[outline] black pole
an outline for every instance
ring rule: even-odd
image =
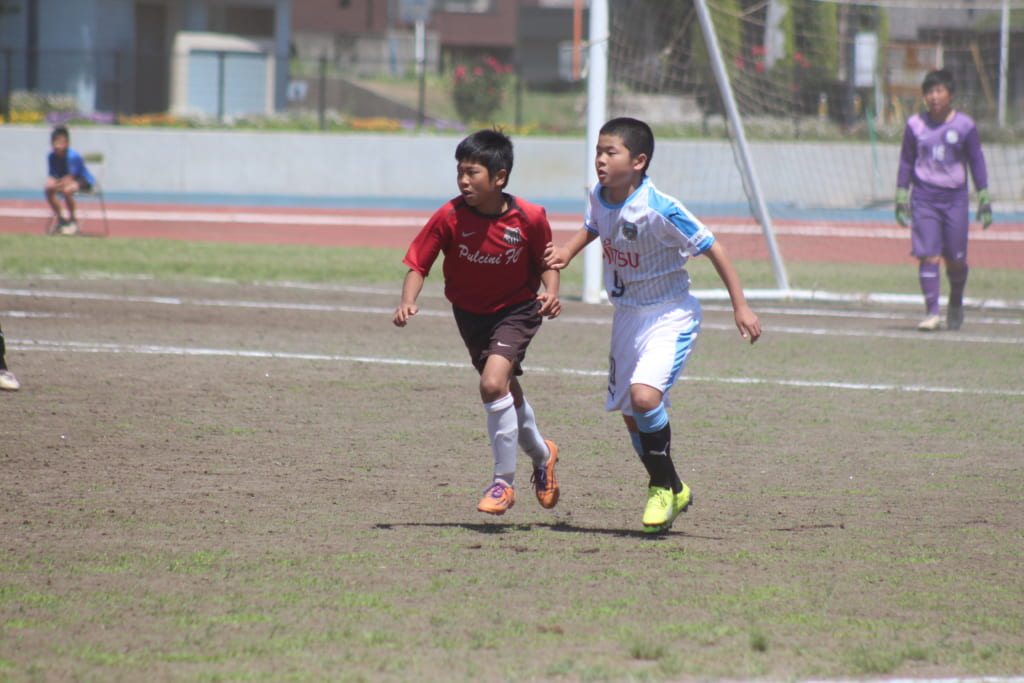
[[[11,84],[12,74],[13,48],[8,48],[4,50],[5,66],[4,70],[5,74],[3,97],[3,115],[4,121],[9,121],[11,108],[10,105],[10,98],[12,90]]]
[[[514,108],[515,124],[517,130],[522,128],[523,122],[523,104],[525,85],[524,80],[521,74],[521,66],[517,62],[515,72],[516,83],[515,90],[515,104]]]
[[[426,80],[426,68],[425,49],[424,56],[419,62],[419,79],[418,100],[417,127],[422,128],[425,121],[425,102]]]
[[[33,92],[38,89],[38,46],[39,42],[38,19],[38,0],[28,0],[26,16],[26,55],[25,76],[26,90]]]
[[[217,116],[220,123],[224,123],[225,107],[225,91],[226,87],[225,80],[225,66],[227,54],[223,51],[218,52],[218,95]]]
[[[856,96],[856,37],[858,26],[857,22],[858,16],[858,8],[857,4],[845,5],[847,20],[847,76],[845,98],[846,102],[845,123],[848,128],[852,128],[856,120],[855,104]]]
[[[121,51],[115,50],[113,54],[114,62],[114,92],[113,96],[114,100],[113,113],[114,118],[113,122],[115,125],[119,123],[121,108]]]
[[[327,81],[326,77],[327,71],[327,58],[324,54],[319,61],[319,76],[318,99],[318,122],[320,130],[325,130],[326,126],[325,114],[326,106],[326,93]]]

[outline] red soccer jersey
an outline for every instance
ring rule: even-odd
[[[545,246],[551,239],[551,229],[544,208],[506,194],[509,210],[498,216],[486,216],[467,205],[461,196],[451,200],[435,212],[411,244],[403,261],[405,265],[426,277],[439,253],[444,253],[443,271],[445,282],[445,295],[452,304],[468,312],[485,314],[535,298],[540,288]]]

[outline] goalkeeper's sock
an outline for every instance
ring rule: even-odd
[[[968,277],[969,268],[966,263],[961,263],[959,271],[953,271],[947,268],[947,277],[950,283],[949,306],[962,306],[963,302],[963,295]]]
[[[921,261],[919,267],[919,278],[921,289],[925,299],[926,308],[929,315],[939,315],[939,309],[940,277],[940,266],[938,262],[933,262]]]

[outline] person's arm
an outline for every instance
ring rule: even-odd
[[[546,269],[541,274],[541,281],[544,287],[544,291],[538,294],[537,298],[541,303],[540,314],[549,318],[555,318],[560,314],[561,308],[559,296],[560,280],[560,274],[558,270],[552,269]]]
[[[412,316],[418,313],[419,308],[416,302],[424,284],[426,278],[417,271],[410,269],[407,273],[403,282],[401,300],[393,315],[393,324],[399,327],[404,327]]]
[[[896,220],[901,226],[906,227],[910,221],[909,189],[912,181],[913,169],[916,159],[916,138],[908,122],[903,135],[897,179],[897,185],[894,211]]]
[[[735,323],[743,338],[749,338],[751,344],[757,341],[761,334],[761,326],[758,318],[747,303],[738,274],[721,243],[716,240],[704,254],[710,259],[729,294],[733,306]]]
[[[88,181],[89,175],[85,166],[84,160],[80,154],[73,150],[69,149],[67,153],[68,169],[68,176],[77,180],[79,178],[86,178]]]
[[[976,128],[972,128],[966,137],[965,144],[965,153],[970,171],[978,194],[978,203],[977,218],[982,224],[983,229],[987,229],[993,221],[991,202],[988,190],[987,166],[981,147],[980,139]]]
[[[58,181],[64,181],[68,176],[68,174],[62,173],[62,169],[56,154],[51,152],[48,156],[48,175]]]
[[[584,227],[577,231],[562,247],[549,242],[545,250],[545,265],[549,268],[557,271],[565,268],[578,253],[591,242],[599,236]]]

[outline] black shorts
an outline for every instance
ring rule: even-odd
[[[492,314],[482,314],[470,313],[453,305],[454,317],[461,336],[469,352],[472,364],[481,374],[488,358],[492,354],[509,359],[513,365],[513,373],[518,376],[523,374],[521,364],[525,357],[527,348],[533,337],[541,326],[540,302],[535,299],[506,307]]]
[[[78,191],[82,193],[88,193],[92,191],[93,187],[91,183],[87,180],[83,178],[77,178],[76,182],[78,186]]]

